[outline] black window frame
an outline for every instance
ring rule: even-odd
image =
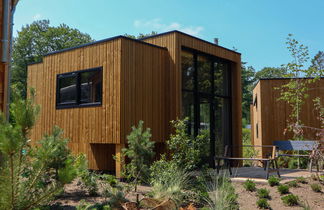
[[[200,124],[200,110],[199,106],[201,98],[205,98],[209,100],[210,104],[210,109],[213,114],[212,115],[211,122],[215,123],[215,118],[214,114],[216,113],[215,105],[215,101],[220,99],[227,100],[228,106],[228,111],[227,115],[229,116],[228,122],[228,135],[224,142],[230,146],[232,146],[233,141],[232,130],[233,130],[232,125],[232,62],[228,60],[194,49],[182,46],[180,50],[192,53],[193,57],[194,72],[193,77],[194,82],[194,86],[193,90],[185,89],[181,84],[182,90],[182,94],[185,92],[193,94],[194,98],[194,119],[192,119],[194,126],[194,135],[192,136],[197,136],[199,134]],[[198,83],[198,56],[203,56],[207,58],[211,61],[211,66],[210,70],[211,76],[211,91],[207,92],[203,92],[199,90]],[[228,81],[227,85],[227,90],[222,93],[216,93],[215,76],[215,70],[214,62],[223,63],[227,65],[227,77]],[[214,167],[212,159],[215,155],[215,137],[215,130],[210,132],[210,146],[211,166]],[[181,69],[182,72],[182,66]]]
[[[103,105],[102,104],[102,99],[103,97],[101,97],[101,101],[99,102],[81,103],[81,74],[87,72],[96,71],[100,71],[101,79],[103,84],[103,67],[101,66],[102,67],[98,67],[87,69],[81,70],[59,74],[56,75],[56,109],[76,108],[99,106]],[[72,76],[76,76],[76,102],[72,103],[59,103],[60,94],[59,87],[59,80],[63,78],[71,77]],[[103,86],[102,84],[101,87],[101,95],[103,96]]]

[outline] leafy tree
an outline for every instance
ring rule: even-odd
[[[284,77],[287,73],[287,72],[286,68],[282,67],[265,67],[259,71],[255,73],[255,79],[258,80],[264,78],[280,78]]]
[[[319,51],[314,57],[311,61],[311,69],[312,67],[315,74],[316,75],[320,76],[324,76],[324,53],[323,51]]]
[[[138,35],[137,36],[128,34],[126,34],[128,33],[124,34],[124,36],[135,39],[140,39],[154,35],[159,34],[155,31],[153,31],[150,33],[145,34],[141,33]]]
[[[303,125],[300,118],[301,108],[305,101],[308,96],[307,92],[308,90],[307,84],[315,81],[318,77],[318,75],[313,79],[306,80],[302,79],[297,79],[302,76],[307,77],[314,76],[314,72],[312,68],[305,68],[305,64],[309,61],[309,54],[308,47],[301,44],[295,39],[293,38],[292,34],[289,34],[286,42],[287,46],[293,60],[285,66],[287,70],[287,74],[284,76],[287,77],[292,78],[288,83],[283,85],[280,87],[281,93],[279,100],[282,100],[286,102],[291,106],[292,110],[289,116],[289,124],[287,130],[293,132],[293,139],[303,139]]]
[[[64,184],[71,182],[77,176],[79,167],[83,164],[80,158],[73,157],[67,147],[67,140],[62,138],[60,129],[54,128],[52,135],[47,135],[33,147],[30,146],[29,133],[35,122],[39,107],[34,105],[33,100],[33,94],[31,94],[31,99],[23,100],[14,87],[13,96],[13,102],[10,107],[10,111],[13,122],[11,123],[7,122],[4,117],[0,117],[0,154],[1,158],[0,165],[0,205],[1,209],[33,209],[42,205],[48,204],[56,195],[62,192]]]
[[[135,191],[137,190],[137,184],[140,182],[144,182],[148,180],[149,174],[149,166],[152,159],[155,154],[153,150],[154,146],[154,142],[150,140],[151,134],[149,127],[143,132],[143,121],[139,121],[138,127],[133,126],[130,135],[127,136],[128,142],[128,148],[123,148],[122,153],[123,151],[123,155],[130,159],[130,163],[126,165],[126,175],[130,178],[134,179]]]
[[[76,46],[93,41],[89,35],[81,32],[77,29],[70,28],[68,25],[62,24],[57,27],[50,26],[49,20],[38,20],[29,25],[23,26],[21,30],[22,31],[18,31],[18,37],[13,38],[12,71],[12,83],[17,85],[23,90],[22,97],[26,98],[27,64],[35,62],[40,62],[45,54],[55,51]]]
[[[250,105],[252,102],[252,91],[256,80],[255,77],[255,69],[251,66],[246,67],[245,64],[247,63],[242,63],[242,69],[241,73],[242,83],[242,117],[244,120],[245,118],[247,122],[250,122]]]

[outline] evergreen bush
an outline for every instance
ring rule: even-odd
[[[70,151],[67,146],[68,140],[62,137],[62,131],[55,126],[51,135],[45,135],[44,138],[32,147],[30,140],[30,130],[34,125],[39,108],[38,106],[34,105],[34,92],[31,90],[30,99],[22,100],[19,91],[14,87],[12,93],[13,101],[10,108],[11,123],[7,122],[2,114],[0,118],[0,154],[1,158],[0,165],[0,205],[2,209],[32,209],[49,203],[57,195],[63,191],[63,186],[73,180],[79,174],[79,168],[84,165],[83,158],[72,156]]]

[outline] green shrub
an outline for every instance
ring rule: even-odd
[[[316,192],[321,192],[322,188],[319,184],[312,184],[310,185],[313,191]]]
[[[274,186],[279,185],[280,181],[280,179],[279,178],[274,176],[270,176],[268,180],[268,182],[270,186]]]
[[[286,184],[290,187],[294,187],[294,188],[299,186],[296,180],[294,180],[289,182]]]
[[[269,199],[270,197],[269,192],[270,191],[265,188],[261,188],[257,190],[257,194],[260,199],[264,198]]]
[[[98,183],[99,175],[94,172],[88,171],[87,169],[83,171],[82,171],[80,175],[79,175],[81,179],[81,187],[85,189],[88,193],[90,196],[94,196],[98,194]]]
[[[301,177],[297,177],[296,180],[298,183],[306,184],[309,182],[305,179],[307,178]]]
[[[169,199],[173,200],[179,207],[182,203],[186,196],[185,192],[183,191],[188,187],[189,181],[189,174],[183,169],[176,166],[175,169],[174,167],[174,163],[167,163],[167,165],[169,165],[164,167],[169,171],[155,174],[151,179],[151,186],[152,186],[150,194],[154,199],[161,200],[161,201]],[[174,170],[171,173],[170,169],[173,168]]]
[[[256,203],[258,207],[258,208],[263,209],[270,209],[270,206],[267,200],[263,198],[259,199]]]
[[[256,184],[251,180],[250,179],[246,180],[243,184],[244,188],[248,191],[252,191],[251,192],[256,190]]]
[[[299,198],[298,197],[298,196],[292,194],[288,194],[290,195],[287,195],[281,198],[284,204],[289,206],[293,206],[298,205]]]
[[[171,156],[172,160],[176,162],[179,167],[185,169],[185,171],[191,171],[196,169],[207,163],[209,159],[209,130],[204,130],[200,131],[200,134],[196,137],[191,137],[187,132],[187,125],[188,119],[183,120],[171,121],[172,124],[175,130],[175,134],[172,134],[170,138],[167,142],[168,148],[172,153]]]
[[[69,183],[78,175],[79,167],[83,164],[81,156],[76,157],[72,155],[68,147],[68,140],[62,137],[62,130],[55,126],[51,135],[45,135],[42,140],[38,141],[36,145],[32,147],[28,134],[32,128],[36,120],[36,116],[40,108],[34,105],[34,94],[31,90],[31,98],[26,100],[21,99],[19,92],[13,87],[13,101],[10,106],[11,123],[7,122],[0,112],[0,179],[0,209],[34,209],[41,206],[45,206],[53,200],[55,196],[61,193],[65,184]]]
[[[144,131],[143,125],[144,121],[139,121],[138,126],[139,127],[133,126],[131,133],[127,137],[128,143],[128,147],[122,149],[123,156],[129,158],[130,162],[126,165],[126,169],[125,173],[126,177],[133,181],[135,187],[135,191],[137,191],[137,187],[138,183],[142,182],[142,183],[146,182],[149,178],[149,166],[154,155],[155,154],[153,150],[154,146],[154,142],[150,140],[151,136],[150,128],[148,128]]]
[[[251,145],[251,129],[243,128],[242,131],[242,135],[243,145]],[[247,158],[254,157],[259,153],[252,147],[243,147],[243,157]],[[246,166],[251,166],[253,161],[249,160],[243,160],[243,165]]]
[[[281,195],[286,194],[290,193],[289,192],[289,186],[285,185],[279,185],[277,189],[278,189],[278,191]]]

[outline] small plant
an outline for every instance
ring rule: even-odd
[[[289,182],[286,184],[290,187],[294,187],[295,188],[299,186],[296,180],[294,180]]]
[[[273,187],[274,186],[275,186],[279,185],[280,181],[280,179],[279,178],[274,176],[270,176],[268,180],[269,185]]]
[[[288,194],[290,195],[287,195],[281,198],[284,204],[289,206],[293,206],[298,205],[299,198],[298,197],[298,196],[292,194]]]
[[[189,182],[189,174],[183,169],[179,168],[175,168],[175,170],[171,173],[160,173],[160,175],[156,174],[155,175],[151,180],[151,184],[152,188],[150,195],[155,199],[161,201],[170,199],[176,203],[179,207],[182,202],[185,199],[186,195],[184,191],[187,186],[188,186]],[[170,166],[172,169],[174,166],[173,162]]]
[[[319,184],[312,184],[310,185],[313,191],[316,192],[321,192],[322,188]]]
[[[238,196],[235,192],[235,189],[231,183],[230,180],[226,174],[224,174],[215,177],[215,175],[210,173],[208,181],[206,181],[206,186],[207,196],[205,199],[208,208],[207,209],[219,210],[228,209],[235,210],[239,209],[238,203],[237,200]]]
[[[270,209],[270,206],[268,202],[265,198],[260,198],[262,199],[259,199],[256,203],[258,207],[258,208],[263,209]]]
[[[278,187],[278,191],[281,195],[286,194],[290,193],[289,192],[289,186],[285,185],[279,185]]]
[[[270,191],[265,188],[261,188],[257,190],[257,194],[260,199],[265,198],[265,199],[269,199],[270,197],[269,192]]]
[[[244,187],[247,191],[251,191],[252,192],[256,190],[256,184],[251,180],[249,179],[245,181],[243,185]]]
[[[125,173],[126,177],[130,179],[134,183],[135,193],[137,190],[137,185],[142,182],[146,182],[149,178],[149,167],[152,159],[155,154],[153,150],[154,146],[154,142],[150,140],[151,136],[151,132],[149,128],[144,130],[143,125],[144,121],[139,121],[138,126],[133,126],[131,133],[127,137],[128,143],[128,147],[122,149],[123,156],[129,158],[130,162],[126,165],[126,169]]]
[[[296,180],[298,183],[306,184],[309,182],[305,179],[307,178],[301,177],[297,177]]]

